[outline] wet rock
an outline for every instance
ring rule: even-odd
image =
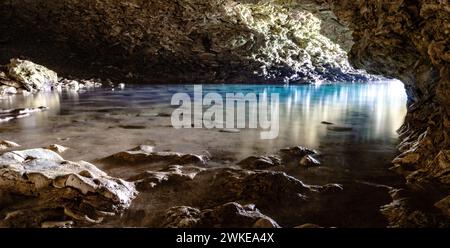
[[[219,196],[230,201],[241,201],[248,204],[253,203],[260,207],[267,207],[271,208],[276,201],[279,206],[297,204],[301,205],[305,208],[298,209],[298,211],[309,211],[309,206],[313,205],[327,197],[331,191],[331,187],[307,185],[295,178],[283,172],[267,171],[252,171],[229,169],[221,169],[214,177],[215,180],[209,184],[211,188],[215,192],[220,192]],[[336,190],[333,194],[335,195],[342,191],[342,186],[340,190]],[[200,179],[203,173],[199,173],[196,178]]]
[[[306,155],[301,159],[299,163],[301,166],[308,167],[312,167],[321,165],[321,164],[318,160],[314,158],[310,155]]]
[[[313,167],[322,164],[313,156],[319,154],[315,150],[300,146],[295,146],[297,147],[285,148],[280,150],[281,155],[283,163],[286,164],[290,164],[299,165],[303,167]]]
[[[38,91],[44,91],[51,90],[53,86],[58,83],[57,73],[43,66],[34,63],[30,61],[17,59],[11,59],[10,64],[7,65],[8,77],[18,82],[24,88],[29,91],[37,90]]]
[[[85,89],[98,88],[102,86],[102,85],[103,84],[98,81],[92,80],[72,80],[64,78],[63,78],[59,80],[58,87],[65,90],[77,92],[83,90],[81,89]]]
[[[281,159],[275,156],[251,156],[237,163],[239,166],[245,169],[254,170],[262,170],[279,166],[281,165]]]
[[[81,87],[79,82],[74,80],[64,80],[61,82],[61,86],[64,90],[65,89],[72,91],[79,91]]]
[[[165,169],[158,171],[147,171],[138,175],[132,177],[127,180],[133,182],[134,182],[138,190],[147,190],[163,184],[182,185],[183,182],[193,180],[196,175],[200,172],[206,170],[203,168],[191,166],[170,165]]]
[[[59,154],[61,154],[68,150],[70,148],[65,147],[61,145],[55,144],[51,144],[53,145],[50,145],[44,148],[52,151],[53,151]]]
[[[0,140],[0,150],[4,150],[16,147],[20,147],[20,145],[14,142],[6,140]]]
[[[0,226],[33,227],[45,226],[47,221],[54,221],[59,220],[64,221],[68,219],[82,225],[101,222],[104,217],[118,213],[129,207],[133,198],[137,194],[133,184],[120,179],[111,177],[93,165],[84,161],[76,162],[66,161],[58,154],[50,150],[40,148],[3,153],[0,157],[0,190],[4,205],[0,213]]]
[[[160,152],[154,151],[154,147],[141,145],[131,150],[117,153],[102,159],[98,160],[98,162],[106,164],[125,164],[129,165],[140,164],[145,164],[160,163],[170,165],[175,165],[196,164],[205,165],[208,159],[206,156],[200,155],[190,154],[186,154],[174,152]]]
[[[166,213],[163,219],[166,221],[161,225],[164,227],[179,228],[196,228],[200,227],[231,228],[235,227],[244,228],[277,228],[279,226],[274,220],[267,216],[262,214],[254,205],[249,205],[243,206],[235,202],[230,202],[214,208],[202,210],[184,206],[171,208]]]
[[[294,146],[296,147],[285,148],[280,150],[281,154],[285,156],[302,157],[308,155],[312,155],[317,154],[317,151],[305,147],[299,146]]]

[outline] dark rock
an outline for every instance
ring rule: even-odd
[[[275,156],[251,156],[237,163],[239,166],[245,169],[254,170],[262,170],[279,166],[281,165],[281,159]]]
[[[205,165],[208,159],[207,157],[201,155],[189,154],[185,154],[174,152],[160,152],[154,151],[154,147],[141,145],[131,150],[117,153],[102,159],[96,161],[105,164],[124,164],[128,165],[145,164],[160,163],[168,165],[175,165],[196,164]]]
[[[306,167],[310,167],[319,166],[321,163],[310,155],[305,155],[300,161],[300,165]]]
[[[231,202],[211,209],[200,210],[193,208],[184,206],[172,208],[168,210],[163,218],[164,222],[162,223],[162,227],[181,228],[199,228],[197,227],[205,228],[209,227],[220,228],[237,228],[235,227],[244,228],[276,228],[280,226],[272,219],[264,215],[252,205],[243,206],[235,202]]]
[[[24,118],[29,116],[33,113],[40,112],[47,110],[48,108],[44,106],[40,106],[42,107],[32,108],[25,108],[13,109],[9,109],[3,110],[5,109],[0,109],[0,123],[10,121],[16,119]]]
[[[285,148],[280,150],[281,154],[285,156],[299,157],[303,157],[307,155],[313,155],[317,154],[317,151],[304,147],[300,146],[296,146],[296,147]]]

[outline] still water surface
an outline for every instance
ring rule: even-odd
[[[394,156],[397,139],[396,131],[402,123],[406,110],[406,96],[402,84],[396,80],[363,84],[305,85],[290,86],[268,85],[203,85],[203,93],[215,92],[225,96],[225,93],[278,93],[280,97],[280,125],[279,136],[272,140],[260,140],[260,130],[250,129],[242,129],[239,133],[223,132],[219,129],[172,129],[169,115],[176,107],[169,105],[173,93],[185,92],[192,95],[193,85],[150,85],[128,86],[124,89],[97,89],[79,93],[68,92],[39,94],[28,96],[11,96],[0,99],[0,109],[47,106],[48,110],[22,119],[0,124],[0,138],[18,142],[25,148],[39,147],[56,143],[72,148],[64,155],[66,159],[91,161],[142,144],[154,145],[157,149],[196,153],[209,153],[217,164],[231,164],[250,155],[259,155],[275,153],[281,148],[300,145],[316,149],[323,154],[325,163],[324,170],[336,171],[339,173],[306,177],[306,181],[333,176],[335,180],[351,180],[356,172],[373,177],[386,173],[389,160]],[[330,130],[322,121],[353,127],[351,131],[342,132]]]

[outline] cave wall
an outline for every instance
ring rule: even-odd
[[[301,8],[281,2],[277,5],[248,0],[150,0],[98,0],[94,1],[74,0],[11,0],[0,3],[0,21],[3,25],[2,35],[16,35],[10,40],[13,42],[27,35],[33,44],[37,38],[46,40],[46,45],[55,43],[70,44],[68,51],[89,56],[91,61],[102,63],[114,71],[120,71],[131,77],[138,77],[135,81],[166,82],[247,82],[304,82],[324,80],[339,81],[354,81],[371,79],[364,72],[356,71],[349,65],[346,50],[350,49],[349,37],[351,33],[348,28],[337,22],[329,7],[321,10],[305,4]],[[326,21],[321,23],[320,17]]]
[[[415,186],[426,187],[437,183],[446,185],[450,184],[450,115],[450,5],[449,1],[430,0],[414,1],[389,0],[371,1],[340,0],[331,2],[332,9],[340,19],[348,25],[353,32],[354,45],[349,55],[351,61],[356,67],[365,68],[370,72],[378,73],[398,78],[404,82],[408,97],[408,112],[403,127],[399,130],[402,140],[399,149],[402,154],[393,161],[395,169],[407,176],[408,182]]]
[[[448,194],[450,182],[450,65],[450,3],[446,0],[238,0],[175,0],[171,1],[161,0],[101,0],[90,1],[78,0],[10,0],[0,2],[0,15],[2,34],[11,35],[18,30],[26,30],[27,34],[37,33],[40,37],[49,36],[50,41],[73,44],[96,60],[108,63],[112,70],[126,72],[130,78],[140,74],[145,78],[160,78],[164,81],[229,82],[274,82],[331,77],[341,79],[342,72],[354,73],[347,63],[347,50],[349,60],[355,67],[366,69],[370,72],[398,78],[404,82],[408,97],[408,112],[403,127],[399,130],[401,135],[400,154],[393,162],[396,170],[405,175],[411,185],[420,188],[428,188],[444,184],[444,190],[436,195],[436,200]],[[9,40],[19,40],[20,36]]]

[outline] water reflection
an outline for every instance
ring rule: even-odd
[[[239,144],[227,147],[240,155],[254,154],[256,149],[265,152],[270,152],[278,148],[293,145],[303,145],[316,148],[322,144],[324,139],[346,140],[353,144],[369,143],[374,142],[390,144],[402,122],[406,111],[406,96],[402,83],[397,81],[362,84],[310,85],[290,86],[268,85],[203,85],[203,93],[216,92],[225,96],[226,93],[279,93],[280,99],[280,133],[278,139],[260,141],[260,130],[242,130],[239,135],[219,134],[224,136],[217,137],[198,130],[182,130],[180,134],[186,136],[183,142],[191,147],[197,142],[200,146],[217,147],[224,144],[224,137],[232,139]],[[98,138],[91,137],[89,133],[106,132],[102,128],[113,134],[113,126],[119,122],[123,125],[139,120],[141,125],[147,125],[147,129],[138,131],[120,130],[120,135],[126,135],[126,140],[133,144],[139,143],[144,137],[155,139],[154,122],[148,118],[140,120],[136,114],[165,112],[169,113],[174,109],[169,105],[173,93],[184,92],[192,93],[193,85],[157,85],[155,86],[129,86],[123,90],[98,89],[81,93],[56,92],[26,96],[15,96],[5,97],[0,100],[0,108],[5,109],[11,108],[48,106],[49,111],[34,114],[30,117],[8,123],[0,124],[0,134],[24,142],[28,142],[30,133],[39,129],[39,134],[34,134],[35,144],[40,139],[45,140],[52,134],[57,135],[70,134],[69,130],[75,129],[76,133],[84,143],[83,148],[99,142]],[[322,121],[353,126],[353,131],[342,133],[328,130]],[[103,125],[97,125],[100,117],[104,118],[116,114],[115,120],[106,119]],[[79,120],[90,122],[89,126],[83,126],[84,134],[78,126]],[[62,120],[67,120],[66,126],[62,126]],[[115,112],[125,113],[122,117]],[[56,131],[51,127],[61,127]],[[172,132],[166,123],[165,128]],[[104,144],[109,145],[107,139]],[[161,137],[162,142],[167,142]],[[74,146],[82,144],[71,144]]]

